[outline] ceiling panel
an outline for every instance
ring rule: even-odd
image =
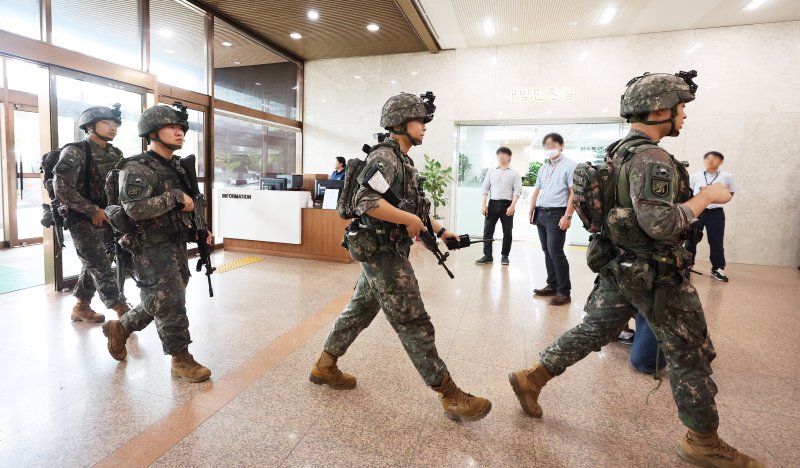
[[[742,9],[750,0],[418,0],[442,48],[485,47],[584,39],[633,34],[800,20],[800,0],[769,0],[757,9],[750,11]],[[613,5],[619,9],[612,21],[605,25],[598,22],[604,10]],[[491,22],[495,34],[487,35],[483,26],[487,21]]]
[[[311,1],[289,0],[264,0],[257,2],[234,0],[203,0],[195,2],[210,7],[258,33],[276,45],[306,60],[330,58],[392,54],[427,50],[394,0],[315,0]],[[319,20],[313,21],[307,18],[308,9],[315,9],[319,14]],[[377,24],[381,29],[377,32],[369,32],[365,27],[371,23]],[[288,35],[293,32],[301,33],[303,39],[295,40]]]

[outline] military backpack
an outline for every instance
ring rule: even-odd
[[[653,145],[652,141],[645,137],[635,137],[625,140],[620,140],[610,145],[606,150],[606,161],[596,164],[589,162],[578,164],[573,175],[573,205],[586,230],[592,233],[600,233],[609,211],[617,202],[617,183],[620,170],[633,154],[636,147],[646,144]],[[621,147],[623,150],[622,159],[617,162],[612,159]]]

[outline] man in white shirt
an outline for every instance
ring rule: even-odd
[[[512,152],[508,147],[500,147],[496,152],[498,166],[488,172],[482,186],[483,197],[482,202],[482,213],[485,217],[484,230],[484,239],[493,239],[497,221],[500,220],[503,228],[503,238],[501,254],[501,262],[504,266],[509,264],[509,256],[512,240],[513,218],[515,207],[522,190],[522,182],[519,172],[510,167]],[[484,245],[484,255],[475,264],[488,264],[493,262],[493,244],[487,241]]]
[[[724,270],[726,264],[724,253],[724,239],[725,217],[723,205],[711,204],[704,210],[694,228],[701,232],[705,226],[710,249],[710,260],[712,264],[711,277],[722,282],[729,282]],[[736,191],[733,176],[720,168],[724,160],[724,155],[716,151],[710,151],[704,155],[704,162],[705,170],[696,173],[691,176],[691,187],[695,195],[708,186],[714,184],[724,184],[732,194]],[[685,247],[694,255],[696,255],[696,242],[688,240]]]

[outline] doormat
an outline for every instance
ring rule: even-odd
[[[266,259],[263,257],[251,256],[247,256],[221,265],[216,268],[215,272],[220,274],[251,264],[261,261]]]

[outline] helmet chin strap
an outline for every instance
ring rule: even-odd
[[[401,126],[401,130],[400,131],[392,130],[394,129],[390,130],[396,134],[406,136],[413,146],[421,145],[422,141],[409,135],[407,131],[407,123],[403,123]]]
[[[679,135],[680,131],[676,127],[675,118],[678,114],[677,109],[677,105],[671,109],[671,117],[667,119],[658,121],[642,120],[638,122],[647,125],[657,125],[669,122],[671,124],[670,131],[667,135],[674,137]]]
[[[178,145],[165,143],[165,142],[158,137],[158,133],[156,132],[154,138],[153,136],[152,140],[158,142],[164,146],[174,151],[180,150],[182,147],[182,145]]]
[[[106,142],[114,141],[113,140],[113,138],[110,138],[100,134],[96,131],[94,124],[90,125],[91,131],[90,133],[95,135],[102,140]]]

